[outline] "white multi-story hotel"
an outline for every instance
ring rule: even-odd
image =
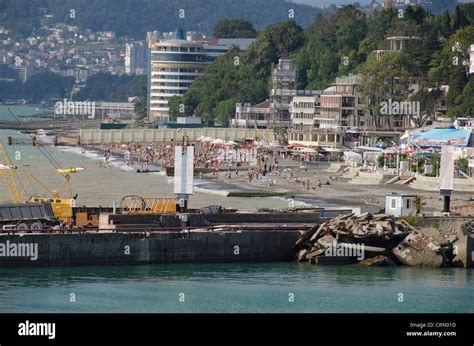
[[[206,55],[203,49],[203,44],[192,41],[187,41],[183,37],[175,39],[154,41],[150,42],[151,55],[150,58],[150,70],[148,102],[149,102],[149,120],[159,123],[165,122],[169,120],[169,110],[168,101],[174,96],[180,96],[184,94],[192,82],[198,77],[204,74],[206,63]]]
[[[159,33],[147,34],[150,52],[150,72],[148,80],[148,98],[149,120],[156,123],[163,123],[169,120],[169,109],[168,102],[174,96],[182,96],[194,80],[198,77],[204,74],[206,65],[212,62],[219,56],[224,54],[234,45],[240,47],[240,51],[244,51],[255,39],[206,39],[192,40],[192,35],[188,35],[188,40],[183,31],[179,29],[172,34],[165,35],[166,39],[158,39]]]

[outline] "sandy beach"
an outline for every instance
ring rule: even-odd
[[[267,171],[264,177],[261,173],[256,174],[256,170],[246,163],[241,166],[220,164],[221,171],[204,174],[195,179],[195,194],[191,200],[190,207],[199,207],[211,204],[219,204],[225,207],[243,210],[256,210],[260,208],[268,208],[275,209],[304,206],[335,207],[352,207],[375,212],[384,207],[385,194],[396,193],[416,194],[422,198],[422,212],[433,212],[442,210],[442,197],[436,192],[416,190],[407,185],[388,185],[378,184],[370,185],[350,183],[351,179],[337,172],[328,172],[329,162],[310,163],[297,161],[279,157],[269,157]],[[167,181],[165,186],[160,187],[168,196],[172,196],[172,177],[165,177],[164,172],[144,174],[133,174],[134,168],[143,168],[143,159],[138,159],[132,167],[126,166],[120,168],[130,171],[135,177],[130,179],[140,181],[142,186],[153,186],[159,182]],[[153,156],[156,160],[150,160],[150,165],[158,164],[157,168],[164,169],[158,165],[171,164],[173,149],[166,143],[155,145],[155,149],[165,147],[165,160],[160,160],[160,149],[156,149]],[[275,193],[279,197],[231,197],[234,191],[248,191],[258,193]],[[466,203],[472,201],[472,194],[468,192],[464,193],[457,192],[452,197],[453,205]],[[125,152],[116,146],[112,149],[114,160],[124,160]],[[197,162],[197,167],[208,167],[202,157],[208,151],[197,148],[199,158]],[[135,154],[138,158],[144,150],[136,149]],[[95,148],[96,152],[103,152],[104,148]],[[149,179],[154,175],[159,175],[160,179]]]
[[[277,209],[308,206],[333,207],[357,207],[374,212],[383,207],[385,194],[394,192],[417,194],[422,198],[423,204],[422,212],[441,211],[442,200],[438,193],[434,192],[415,190],[405,185],[363,185],[351,184],[349,179],[336,172],[327,172],[328,162],[307,164],[279,157],[269,159],[266,176],[249,172],[249,166],[244,164],[238,167],[229,166],[223,171],[205,174],[195,178],[195,190],[189,204],[191,208],[199,208],[215,204],[244,211],[255,211],[260,208]],[[160,160],[160,150],[156,149],[150,158],[149,167],[161,171],[142,174],[138,174],[135,170],[143,168],[143,148],[137,148],[132,155],[136,159],[128,162],[124,151],[119,145],[108,153],[108,163],[105,165],[105,148],[100,146],[92,148],[70,147],[51,147],[51,138],[41,138],[46,148],[63,167],[85,167],[84,171],[70,175],[74,193],[78,194],[77,205],[100,206],[112,206],[114,202],[120,205],[121,198],[127,195],[139,195],[145,197],[173,197],[173,177],[167,177],[161,165],[172,162],[172,149],[166,147],[166,143],[156,144],[156,148],[165,148]],[[32,173],[54,191],[63,183],[63,176],[55,171],[37,149],[29,145],[18,145],[7,148],[12,159],[20,152],[21,159],[14,162],[21,177],[27,170]],[[281,196],[269,197],[231,197],[235,191],[245,191],[271,193]],[[453,205],[465,203],[470,200],[472,194],[455,192],[453,196]],[[36,194],[48,194],[34,182],[21,181],[27,191],[32,191]],[[197,166],[206,167],[206,150],[201,150]],[[1,202],[8,202],[8,196],[5,185],[0,184]],[[13,130],[2,130],[2,138],[12,134]]]

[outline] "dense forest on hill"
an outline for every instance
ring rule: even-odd
[[[217,121],[226,123],[235,110],[235,102],[259,102],[269,97],[271,66],[276,63],[284,50],[288,51],[296,63],[299,89],[324,89],[334,82],[335,77],[359,72],[364,78],[364,84],[361,88],[364,96],[371,101],[368,105],[373,112],[377,112],[377,104],[372,104],[376,98],[388,97],[404,99],[410,96],[420,100],[427,112],[431,112],[439,95],[439,86],[448,84],[450,88],[447,99],[448,115],[474,114],[474,76],[467,76],[467,49],[474,41],[474,3],[458,5],[452,16],[448,12],[435,16],[417,6],[408,7],[404,12],[380,10],[366,15],[351,5],[339,9],[330,17],[318,16],[310,26],[303,28],[293,21],[280,22],[269,26],[258,34],[256,42],[243,53],[231,51],[208,67],[205,75],[195,80],[184,96],[173,98],[170,103],[173,117],[178,115],[178,105],[182,103],[186,106],[186,114],[199,116],[209,123]],[[372,50],[387,49],[386,37],[395,35],[418,36],[416,40],[400,53],[392,54],[378,62],[373,58]],[[388,78],[400,78],[400,87],[396,90],[386,90],[378,86],[386,87]],[[415,95],[409,95],[408,87],[402,88],[415,83],[421,87]],[[453,64],[454,57],[458,58],[459,64]],[[239,64],[235,64],[235,57],[239,58]],[[453,51],[454,44],[460,48]]]
[[[244,18],[251,22],[257,30],[276,22],[288,19],[290,9],[294,9],[294,19],[300,25],[305,26],[311,23],[319,10],[306,5],[291,3],[281,0],[266,0],[262,1],[248,0],[105,0],[94,1],[73,0],[0,0],[0,24],[23,36],[28,36],[43,23],[64,23],[95,31],[111,30],[116,32],[118,36],[126,36],[143,40],[147,31],[172,31],[179,27],[186,31],[200,30],[210,35],[218,21],[228,18]],[[180,9],[184,10],[184,18],[180,18],[179,14]],[[75,10],[75,16],[71,19],[70,10]],[[53,15],[53,18],[45,18],[44,15]]]

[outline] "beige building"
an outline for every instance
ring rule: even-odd
[[[282,127],[287,128],[291,128],[291,114],[290,110],[293,97],[301,95],[313,95],[315,92],[311,90],[296,90],[296,70],[287,52],[284,52],[281,57],[277,66],[273,69],[272,76],[272,88],[270,92],[270,99],[255,105],[237,103],[235,118],[231,120],[231,127],[252,127],[256,126],[260,128],[277,128]]]
[[[343,77],[337,77],[335,83],[330,87],[324,90],[321,96],[320,107],[320,121],[326,123],[327,127],[334,128],[361,127],[365,126],[365,117],[361,105],[361,101],[358,96],[356,88],[362,83],[362,78],[356,74]]]
[[[270,100],[265,101],[255,105],[251,105],[250,103],[243,104],[239,103],[236,104],[236,113],[235,117],[231,122],[232,127],[239,128],[269,128],[272,116],[272,111],[270,107]]]
[[[296,69],[293,65],[292,61],[289,57],[287,52],[285,51],[280,58],[278,64],[274,69],[272,75],[272,89],[270,93],[270,99],[271,103],[270,105],[272,113],[271,126],[274,127],[283,127],[290,128],[290,104],[292,101],[293,96],[297,96],[296,77]]]
[[[333,120],[321,117],[320,112],[321,91],[320,93],[309,96],[295,96],[292,103],[291,114],[292,127],[288,132],[288,140],[290,144],[298,144],[319,146],[320,145],[338,147],[342,145],[342,130]]]
[[[317,95],[307,96],[297,96],[293,98],[293,104],[291,115],[292,123],[292,127],[288,134],[288,139],[290,143],[295,143],[307,145],[318,145],[336,147],[341,147],[344,142],[344,135],[349,128],[356,127],[365,126],[365,115],[360,103],[356,88],[362,81],[361,77],[357,75],[351,75],[344,77],[338,77],[333,85]]]

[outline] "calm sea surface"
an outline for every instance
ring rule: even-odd
[[[45,108],[41,108],[34,106],[16,106],[18,105],[12,106],[0,105],[0,121],[10,122],[17,123],[18,121],[22,122],[27,122],[31,119],[38,120],[50,120],[52,119],[43,118],[42,115],[47,114],[52,115],[54,110]],[[7,107],[11,108],[10,109],[18,119],[18,120],[8,112]]]
[[[263,264],[187,264],[130,266],[38,268],[0,268],[0,312],[220,312],[443,312],[447,313],[474,312],[474,290],[472,270],[457,268],[438,269],[406,267],[384,268],[371,268],[358,265],[344,266],[315,266],[308,264],[286,263],[267,263]],[[403,302],[399,302],[400,293],[403,294]],[[72,293],[76,302],[71,302]]]

